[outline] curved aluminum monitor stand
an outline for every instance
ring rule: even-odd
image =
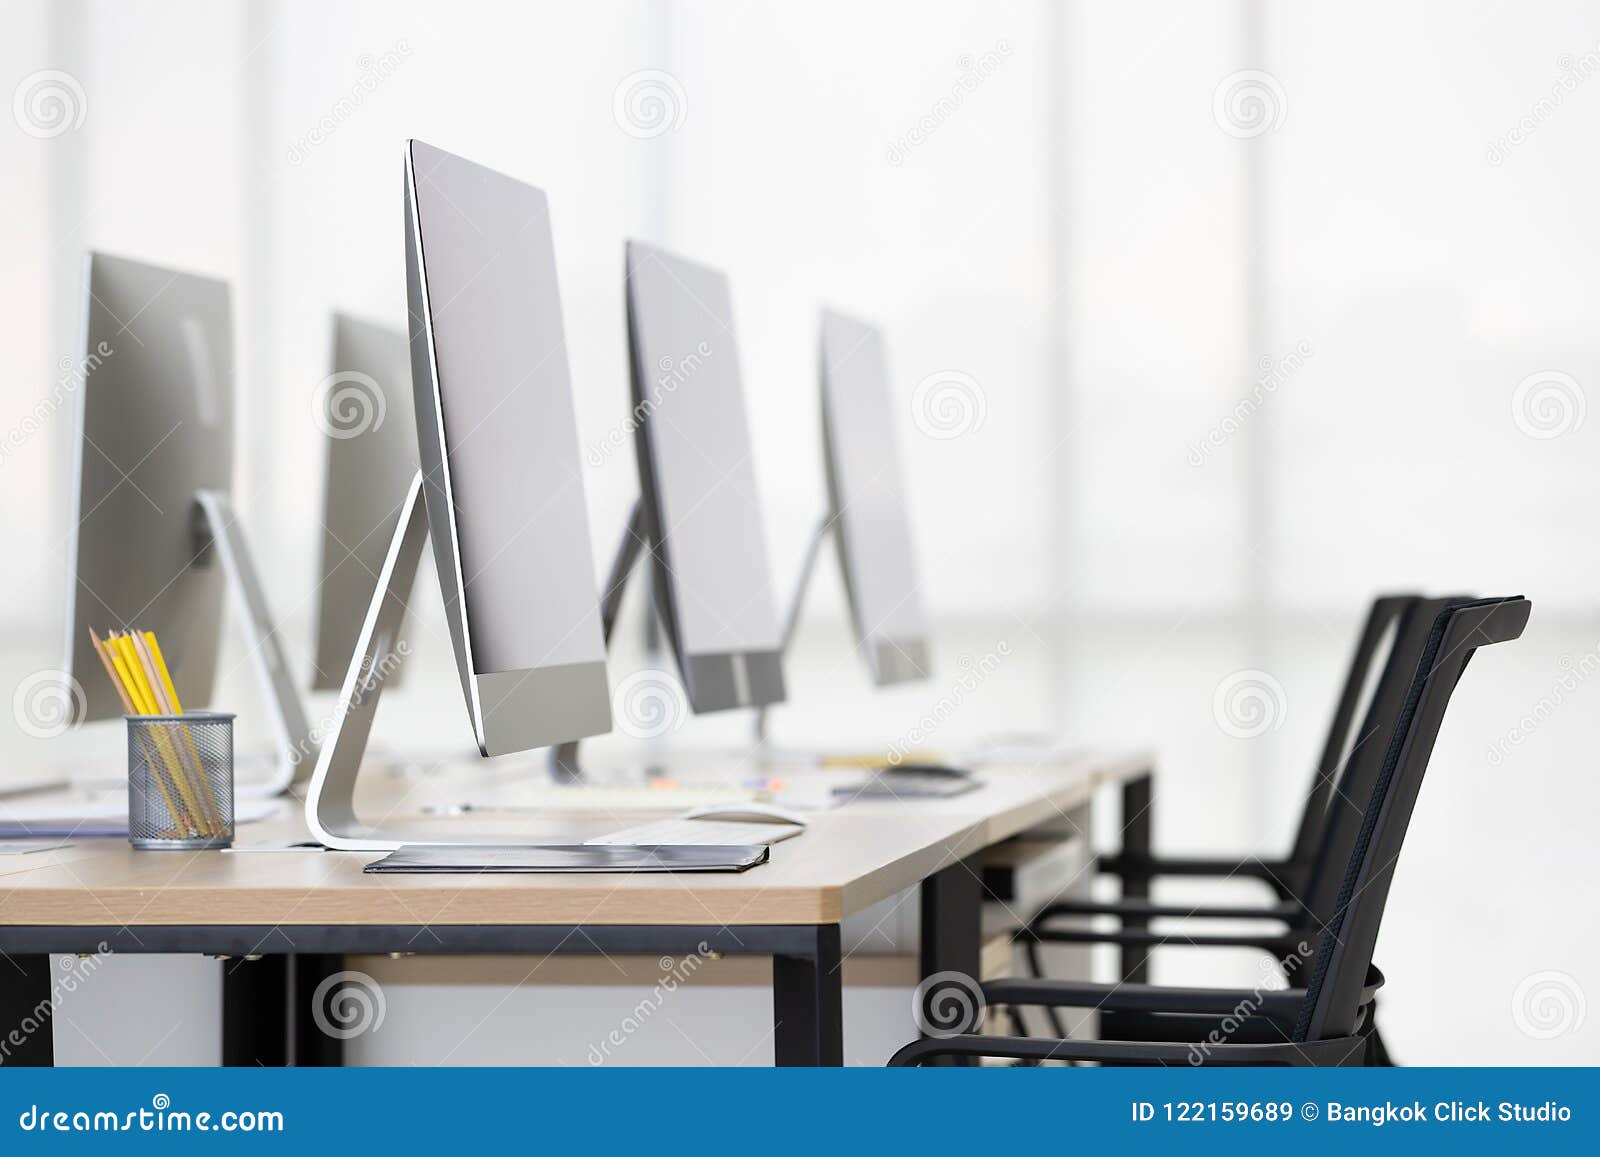
[[[609,648],[629,579],[650,541],[642,499],[635,499],[602,592],[600,611],[603,643]],[[583,782],[584,776],[579,760],[579,740],[573,740],[558,745],[552,749],[552,774],[558,782],[572,783]],[[662,595],[651,571],[653,601]],[[660,614],[659,610],[652,606],[651,614]]]
[[[778,654],[787,658],[798,628],[804,605],[824,540],[838,536],[838,512],[831,507],[819,520],[812,532],[804,554],[795,589],[784,621]],[[917,645],[908,653],[896,646],[896,661],[891,672],[897,679],[927,676],[926,648]],[[767,729],[770,705],[761,705],[755,715],[755,734],[758,741],[764,742],[768,739]]]
[[[363,823],[355,813],[354,794],[379,698],[397,663],[399,634],[430,527],[422,494],[423,476],[420,471],[413,477],[342,687],[328,733],[324,738],[305,802],[306,825],[316,840],[332,850],[389,851],[413,844],[476,846],[528,846],[536,843],[524,832],[489,832],[476,828],[458,833],[438,830],[412,831]],[[604,867],[608,856],[614,859],[616,848],[564,845],[559,851],[569,865],[574,857],[593,854],[597,868]]]
[[[214,544],[229,589],[243,616],[251,662],[261,686],[279,757],[277,772],[265,783],[251,784],[239,791],[240,796],[277,796],[310,779],[311,758],[318,745],[309,725],[267,604],[261,582],[228,494],[214,490],[196,491],[196,535]]]
[[[354,793],[378,701],[396,653],[395,646],[428,533],[428,520],[422,497],[422,475],[420,471],[413,477],[342,687],[329,734],[324,738],[306,799],[306,821],[313,837],[332,850],[393,850],[407,843],[446,843],[436,835],[406,839],[401,833],[370,827],[359,822],[354,809]]]

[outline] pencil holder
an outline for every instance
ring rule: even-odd
[[[141,849],[199,850],[229,847],[233,841],[234,803],[233,714],[190,712],[179,715],[127,716],[129,776],[128,829],[131,845]]]

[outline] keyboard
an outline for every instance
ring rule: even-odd
[[[551,784],[511,789],[503,803],[465,802],[459,804],[430,806],[423,810],[431,814],[458,814],[468,812],[544,812],[567,811],[610,813],[678,811],[707,805],[753,801],[757,797],[754,791],[732,785],[685,785],[658,787],[641,784]]]
[[[714,846],[767,845],[791,838],[806,830],[800,825],[757,822],[677,818],[648,823],[584,841],[590,845],[669,845]]]

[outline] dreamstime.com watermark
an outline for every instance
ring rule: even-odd
[[[600,467],[612,452],[630,443],[634,433],[665,399],[697,373],[714,352],[709,343],[702,340],[691,353],[675,360],[668,356],[661,357],[657,364],[658,374],[648,396],[636,403],[625,420],[613,427],[598,441],[590,445],[586,453],[586,458],[590,466]]]
[[[1201,1067],[1209,1057],[1213,1048],[1226,1044],[1241,1027],[1257,1014],[1265,999],[1266,992],[1285,987],[1283,979],[1270,960],[1262,960],[1260,976],[1255,987],[1235,1005],[1201,1041],[1190,1045],[1188,1059],[1190,1066]],[[1311,952],[1310,944],[1300,941],[1295,949],[1279,960],[1284,974],[1291,973],[1302,965]]]
[[[386,416],[387,404],[386,394],[375,378],[361,371],[339,371],[319,381],[312,398],[312,419],[318,429],[329,437],[340,440],[352,439],[381,428]]]
[[[104,941],[96,945],[95,955],[66,955],[59,957],[59,974],[53,978],[49,994],[25,1014],[18,1024],[6,1027],[5,1035],[0,1038],[0,1066],[8,1063],[16,1050],[21,1049],[36,1032],[50,1032],[52,1019],[63,996],[73,993],[101,964],[112,952]]]
[[[1281,682],[1269,672],[1257,669],[1243,669],[1225,676],[1215,688],[1213,698],[1213,715],[1218,728],[1225,734],[1237,739],[1252,739],[1281,728],[1288,712],[1287,694]]]
[[[1557,970],[1548,970],[1533,973],[1522,979],[1516,987],[1511,997],[1511,1014],[1513,1022],[1520,1032],[1534,1040],[1550,1040],[1578,1031],[1586,1019],[1587,1006],[1585,994],[1577,979],[1568,973]]]
[[[688,110],[687,95],[680,81],[672,73],[658,69],[642,69],[629,74],[620,80],[613,93],[613,120],[625,134],[637,140],[653,139],[678,129],[686,121]]]
[[[19,128],[26,134],[37,139],[51,139],[77,129],[84,123],[87,113],[87,98],[81,83],[71,74],[61,70],[47,69],[28,74],[18,83],[13,94],[13,117]]]
[[[1213,93],[1213,117],[1219,128],[1229,136],[1242,140],[1256,138],[1280,127],[1288,116],[1288,100],[1283,86],[1273,74],[1259,69],[1245,69],[1228,74],[1219,81]]]
[[[170,1095],[158,1092],[152,1097],[150,1106],[121,1112],[106,1110],[58,1110],[33,1104],[19,1115],[18,1126],[21,1131],[31,1133],[118,1133],[259,1132],[282,1133],[286,1128],[283,1112],[274,1110],[223,1110],[219,1112],[172,1110]]]
[[[1001,39],[989,50],[977,55],[964,54],[956,59],[957,77],[949,91],[937,99],[903,134],[887,142],[885,156],[890,165],[901,166],[913,151],[928,141],[935,132],[952,117],[1013,52],[1008,40]]]
[[[1511,402],[1512,418],[1518,429],[1528,437],[1540,440],[1554,439],[1581,429],[1586,417],[1586,395],[1582,386],[1573,375],[1560,370],[1546,369],[1529,374],[1520,381],[1513,391]]]
[[[969,975],[958,971],[942,971],[929,976],[918,985],[912,995],[913,1020],[920,1032],[929,1037],[943,1039],[979,1031],[984,1021],[987,1005],[980,983]]]
[[[590,1045],[586,1059],[591,1066],[603,1065],[610,1058],[613,1050],[621,1047],[659,1011],[668,997],[700,969],[706,960],[715,958],[707,943],[703,941],[697,945],[695,953],[679,958],[664,956],[659,959],[658,966],[661,974],[649,994],[642,998],[615,1028],[611,1029],[599,1043]]]
[[[978,431],[983,427],[987,414],[987,399],[983,386],[971,375],[957,370],[940,370],[927,375],[919,381],[913,391],[911,406],[914,423],[922,434],[937,440],[950,440]]]
[[[1552,684],[1549,691],[1518,719],[1506,733],[1489,745],[1487,752],[1487,761],[1491,767],[1498,767],[1508,758],[1512,749],[1518,747],[1528,739],[1596,673],[1600,671],[1600,642],[1593,649],[1575,659],[1569,654],[1563,654],[1558,661],[1561,671]]]
[[[898,765],[925,743],[1000,666],[1004,659],[1013,654],[1008,641],[1001,639],[993,649],[976,660],[967,655],[961,655],[957,662],[961,671],[947,692],[909,729],[890,745],[887,754],[887,762],[892,766]]]
[[[1263,356],[1258,363],[1258,376],[1249,394],[1239,399],[1229,412],[1200,439],[1188,447],[1187,460],[1191,466],[1198,467],[1204,464],[1210,455],[1238,433],[1276,391],[1300,371],[1315,352],[1310,342],[1302,339],[1288,352],[1276,360]]]
[[[13,718],[19,730],[34,739],[54,739],[75,728],[86,714],[86,696],[83,686],[68,672],[56,669],[46,669],[31,673],[20,681],[13,693]]]
[[[4,464],[9,454],[27,444],[67,403],[87,381],[116,351],[103,339],[87,356],[77,360],[64,356],[58,363],[58,373],[50,392],[36,403],[32,409],[0,437],[0,465]]]
[[[359,112],[373,92],[391,77],[411,54],[411,48],[407,40],[403,38],[396,41],[393,46],[379,55],[363,54],[357,60],[358,74],[348,91],[338,98],[310,129],[296,137],[287,150],[287,158],[291,166],[302,165],[313,151],[328,140],[342,125]]]
[[[326,1036],[340,1040],[347,1040],[380,1030],[386,1016],[387,1002],[383,988],[375,978],[361,971],[345,970],[331,974],[318,983],[312,997],[312,1018],[318,1029]]]
[[[1600,69],[1600,42],[1595,48],[1576,58],[1565,53],[1556,60],[1558,75],[1546,94],[1535,101],[1510,129],[1490,142],[1486,152],[1486,159],[1491,166],[1499,167],[1514,149],[1525,143],[1547,121],[1555,114],[1573,92]]]
[[[612,696],[612,713],[616,729],[631,738],[645,740],[659,738],[677,730],[689,716],[689,703],[680,683],[670,672],[659,668],[644,668],[632,673],[620,681]]]

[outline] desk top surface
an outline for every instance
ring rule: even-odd
[[[980,769],[981,789],[946,800],[860,800],[810,816],[810,827],[798,837],[773,845],[770,862],[740,874],[425,875],[363,874],[379,853],[291,852],[135,852],[123,838],[80,839],[61,849],[0,858],[0,924],[28,926],[283,925],[784,925],[833,923],[910,887],[932,873],[1024,830],[1062,821],[1099,786],[1137,776],[1151,767],[1145,753],[1082,753],[1030,764],[996,764]],[[649,818],[572,814],[513,817],[529,841],[574,842]],[[239,827],[239,844],[305,838],[298,807],[277,818]],[[378,802],[417,795],[416,787],[380,781],[372,785]],[[503,832],[509,824],[503,812],[494,825]]]

